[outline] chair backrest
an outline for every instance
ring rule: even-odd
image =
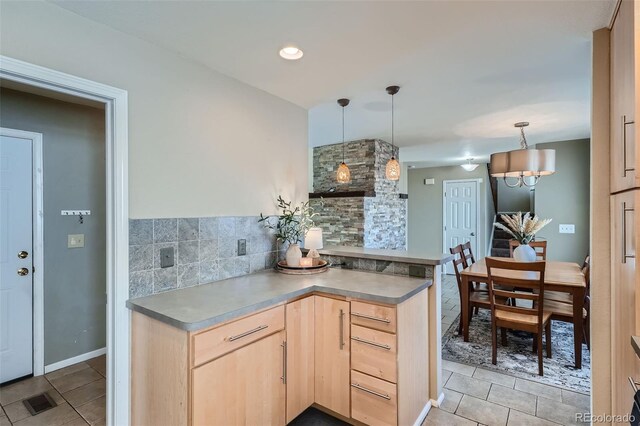
[[[461,271],[466,268],[462,245],[458,245],[450,249],[450,253],[454,255],[452,262],[458,285],[459,290],[461,289],[462,285]]]
[[[471,266],[471,265],[475,263],[475,259],[472,250],[470,241],[467,242],[461,245],[462,249],[462,256],[464,260],[464,263],[465,267]]]
[[[538,324],[542,324],[542,319],[544,304],[544,278],[546,262],[542,261],[528,262],[518,262],[489,257],[485,258],[487,270],[489,293],[492,315],[499,311],[505,311],[538,317]],[[509,306],[502,302],[507,299],[525,299],[533,302],[533,308],[521,305],[517,306]]]
[[[585,293],[585,297],[588,297],[590,294],[590,258],[591,257],[587,256],[584,263],[583,264],[582,271],[584,275],[585,279],[586,289]]]
[[[546,239],[541,241],[532,241],[528,244],[536,251],[537,259],[540,260],[546,260],[547,244]],[[509,241],[510,251],[510,257],[513,257],[513,250],[521,244],[518,241],[513,239]]]

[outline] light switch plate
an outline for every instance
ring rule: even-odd
[[[238,256],[243,256],[247,254],[246,239],[239,239],[238,242],[237,253],[238,251]]]
[[[573,224],[559,224],[559,233],[564,234],[574,234],[575,232],[575,225]]]
[[[161,268],[173,267],[174,265],[174,248],[172,247],[166,247],[168,248],[164,248],[160,249],[160,254]]]
[[[68,234],[68,248],[83,248],[84,246],[84,234]]]

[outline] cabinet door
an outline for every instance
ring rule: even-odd
[[[622,0],[620,7],[611,31],[611,93],[610,114],[611,148],[611,191],[615,192],[637,186],[636,177],[640,178],[640,174],[636,174],[636,141],[635,106],[636,96],[634,76],[635,69],[634,56],[634,5],[632,0]]]
[[[612,248],[612,277],[611,286],[612,308],[612,381],[613,413],[621,415],[628,414],[633,395],[628,379],[632,377],[636,380],[640,380],[640,362],[633,351],[630,341],[630,336],[639,334],[636,326],[638,287],[636,276],[636,237],[637,216],[635,208],[639,206],[637,202],[640,195],[640,189],[611,196]],[[593,285],[601,285],[600,282]]]
[[[291,422],[298,415],[314,403],[315,382],[314,377],[314,345],[315,324],[314,309],[314,297],[312,296],[290,303],[286,305],[286,338],[287,352],[286,387],[287,391],[286,416],[287,423]]]
[[[285,425],[284,349],[285,332],[281,331],[210,362],[193,370],[192,399],[193,403],[192,412],[193,425]]]
[[[346,417],[350,417],[350,347],[349,302],[342,301],[320,296],[315,296],[315,302],[315,402],[333,411]]]

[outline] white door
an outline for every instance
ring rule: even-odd
[[[444,188],[444,213],[443,217],[444,233],[444,251],[449,254],[449,248],[470,241],[474,256],[478,257],[478,253],[477,205],[478,199],[477,195],[478,181],[445,181]],[[446,265],[446,274],[454,274],[451,262]]]
[[[32,297],[33,293],[32,276],[32,260],[33,256],[32,243],[32,205],[33,201],[32,170],[32,140],[0,135],[0,383],[31,374],[33,370],[33,360]]]

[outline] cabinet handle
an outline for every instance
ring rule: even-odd
[[[230,336],[227,340],[230,341],[234,341],[236,340],[247,336],[262,330],[268,328],[268,325],[262,325],[253,329],[245,332],[234,336]]]
[[[339,346],[340,350],[343,350],[345,344],[344,339],[344,312],[341,308],[340,310],[339,317]]]
[[[627,172],[634,171],[635,167],[631,168],[627,167],[627,156],[626,158],[627,150],[627,125],[635,124],[634,120],[628,121],[626,115],[622,115],[622,136],[623,158],[623,177],[626,177]]]
[[[356,312],[352,312],[351,315],[356,317],[377,321],[382,322],[388,324],[390,324],[391,321],[387,318],[381,318],[358,313]]]
[[[351,339],[361,343],[367,344],[373,346],[387,350],[391,350],[391,348],[389,345],[383,344],[378,343],[360,338],[356,336],[352,336]]]
[[[281,377],[283,384],[287,384],[287,342],[285,341],[284,340],[281,346],[283,349],[283,373]]]
[[[634,212],[633,208],[626,208],[626,202],[622,202],[622,239],[621,237],[622,242],[622,256],[621,261],[624,265],[629,258],[635,258],[635,255],[628,255],[626,245],[627,240],[626,239],[627,234],[626,223],[626,213],[630,212]]]
[[[351,386],[355,388],[366,392],[387,400],[391,400],[391,397],[387,394],[380,393],[369,389],[362,386],[356,383],[352,383]]]

